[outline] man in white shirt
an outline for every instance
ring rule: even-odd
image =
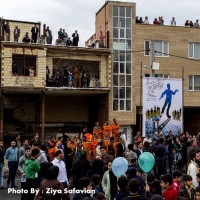
[[[196,174],[199,173],[199,168],[198,164],[200,160],[200,151],[196,151],[194,152],[193,152],[191,157],[191,161],[188,167],[187,175],[190,175],[192,177],[192,181],[193,185],[195,188],[199,185],[196,179]]]
[[[171,23],[171,26],[176,26],[176,22],[174,17],[173,17],[170,23]]]
[[[146,15],[144,22],[144,24],[149,24],[149,21],[147,16]]]
[[[66,166],[64,162],[61,160],[64,158],[64,154],[62,149],[58,149],[55,153],[54,155],[55,157],[53,161],[52,160],[53,165],[57,166],[59,168],[59,172],[57,180],[65,187],[63,188],[67,188],[69,184],[68,178],[67,177]]]
[[[120,138],[123,137],[124,141],[124,142],[127,148],[127,142],[126,135],[124,131],[122,131],[121,134]]]
[[[200,27],[198,18],[194,24],[194,28],[199,28]]]
[[[148,144],[152,144],[152,140],[150,136],[150,135],[147,134],[143,141],[143,145],[146,141],[150,143]]]

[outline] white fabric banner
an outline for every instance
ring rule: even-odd
[[[182,133],[183,127],[183,123],[182,94],[182,79],[175,79],[153,78],[148,78],[144,77],[143,80],[143,136],[146,136],[148,134],[151,136],[156,132],[160,133],[161,132],[166,136],[170,130],[176,135],[180,130]]]

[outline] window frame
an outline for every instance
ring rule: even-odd
[[[12,59],[11,72],[12,76],[15,76],[15,74],[13,74],[13,63],[16,63],[18,71],[17,76],[22,77],[37,77],[38,75],[38,55],[21,54],[17,53],[12,53]],[[33,71],[34,76],[31,76],[30,71],[30,67],[32,67],[34,71],[34,73]],[[27,67],[27,71],[25,71],[25,66]],[[27,72],[30,75],[26,75]],[[21,63],[20,65],[18,64]],[[18,59],[20,60],[17,60]]]
[[[118,55],[118,59],[113,59],[112,62],[112,70],[114,70],[114,64],[115,66],[117,62],[118,64],[118,70],[112,71],[112,110],[114,112],[132,112],[133,108],[132,103],[133,100],[132,93],[133,95],[132,86],[132,41],[132,8],[130,8],[131,10],[131,16],[127,16],[127,8],[129,8],[130,7],[125,7],[125,16],[121,16],[120,14],[120,10],[121,6],[114,6],[113,5],[113,11],[114,7],[117,7],[116,11],[118,11],[118,15],[114,14],[114,10],[112,18],[115,19],[113,18],[118,19],[118,23],[117,21],[118,26],[114,26],[114,22],[112,28],[114,34],[114,30],[118,32],[117,37],[113,37],[113,52],[117,53]],[[127,86],[127,82],[126,77],[127,75],[131,77],[131,86]],[[115,80],[117,76],[118,78],[118,85],[114,85],[113,83],[115,77]],[[120,81],[123,80],[119,78],[124,75],[124,81],[122,85]],[[125,22],[125,26],[123,28],[120,23],[121,21]],[[129,66],[128,69],[130,68],[130,72],[127,73],[127,62]],[[123,65],[123,71],[119,71],[121,70],[121,65]],[[127,24],[131,24],[131,27],[127,26]],[[124,35],[121,35],[121,31],[123,31]],[[130,92],[126,88],[131,88]],[[131,98],[127,98],[127,90],[128,92],[128,96]],[[131,22],[128,23],[127,20],[130,20]],[[124,94],[121,97],[120,94]],[[127,108],[131,108],[128,111]],[[115,96],[114,95],[114,94],[119,94]],[[131,45],[128,45],[129,42]],[[131,54],[131,56],[129,55],[127,54]],[[115,58],[117,57],[115,54]],[[129,9],[128,12],[130,11]]]
[[[195,77],[199,77],[200,80],[200,75],[189,75],[188,78],[188,89],[189,93],[191,91],[200,91],[200,88],[199,90],[195,89]],[[193,89],[190,89],[190,76],[192,79],[192,87],[191,88]]]
[[[199,57],[195,57],[194,54],[194,52],[195,44],[199,44],[200,46],[200,43],[198,42],[188,42],[188,58],[193,59],[200,59],[200,55]],[[190,44],[192,44],[192,52],[193,56],[191,58],[190,53]]]
[[[146,54],[147,51],[146,46],[146,42],[149,42],[149,46],[150,48],[150,43],[153,42],[161,42],[162,44],[162,56],[157,56],[155,52],[155,57],[168,58],[169,56],[169,42],[165,40],[144,40],[144,56],[148,56],[149,58],[150,54],[150,51],[148,51],[149,53],[149,55]],[[164,43],[167,43],[167,53],[164,52]]]

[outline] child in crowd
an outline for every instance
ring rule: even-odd
[[[172,186],[177,192],[178,195],[179,193],[179,191],[181,187],[180,181],[181,181],[183,175],[182,172],[178,171],[174,171],[173,175],[173,179]]]
[[[129,191],[128,193],[127,188],[129,181],[129,179],[125,176],[121,176],[120,178],[119,176],[118,183],[119,190],[116,196],[115,197],[116,200],[120,200],[129,195]]]
[[[171,152],[170,157],[171,165],[172,173],[177,170],[177,154],[175,148],[171,148]]]
[[[184,184],[179,193],[180,198],[181,197],[184,197],[190,200],[194,200],[195,194],[195,190],[192,185],[192,177],[189,175],[184,175],[182,178],[182,179],[184,183]]]
[[[195,191],[195,200],[200,200],[200,187],[198,186]]]
[[[73,75],[72,70],[69,70],[68,73],[68,86],[71,87],[73,86]]]
[[[200,173],[197,173],[196,175],[196,179],[200,187]]]
[[[152,197],[150,196],[157,194],[161,195],[162,193],[161,191],[162,189],[159,182],[156,178],[155,175],[154,175],[151,173],[150,172],[147,176],[147,183],[150,188],[150,192],[146,195],[149,197]]]
[[[173,186],[172,188],[172,183],[173,179],[171,175],[167,174],[162,176],[161,177],[161,185],[162,189],[166,189],[165,190],[162,195],[163,199],[168,200],[176,200],[178,199],[178,195],[176,190],[174,190]]]

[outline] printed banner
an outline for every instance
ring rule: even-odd
[[[182,133],[183,127],[183,120],[182,97],[182,79],[175,79],[153,78],[148,78],[144,77],[143,80],[143,136],[146,136],[148,134],[151,136],[156,132],[160,133],[161,132],[166,136],[170,130],[176,135],[180,130]]]

